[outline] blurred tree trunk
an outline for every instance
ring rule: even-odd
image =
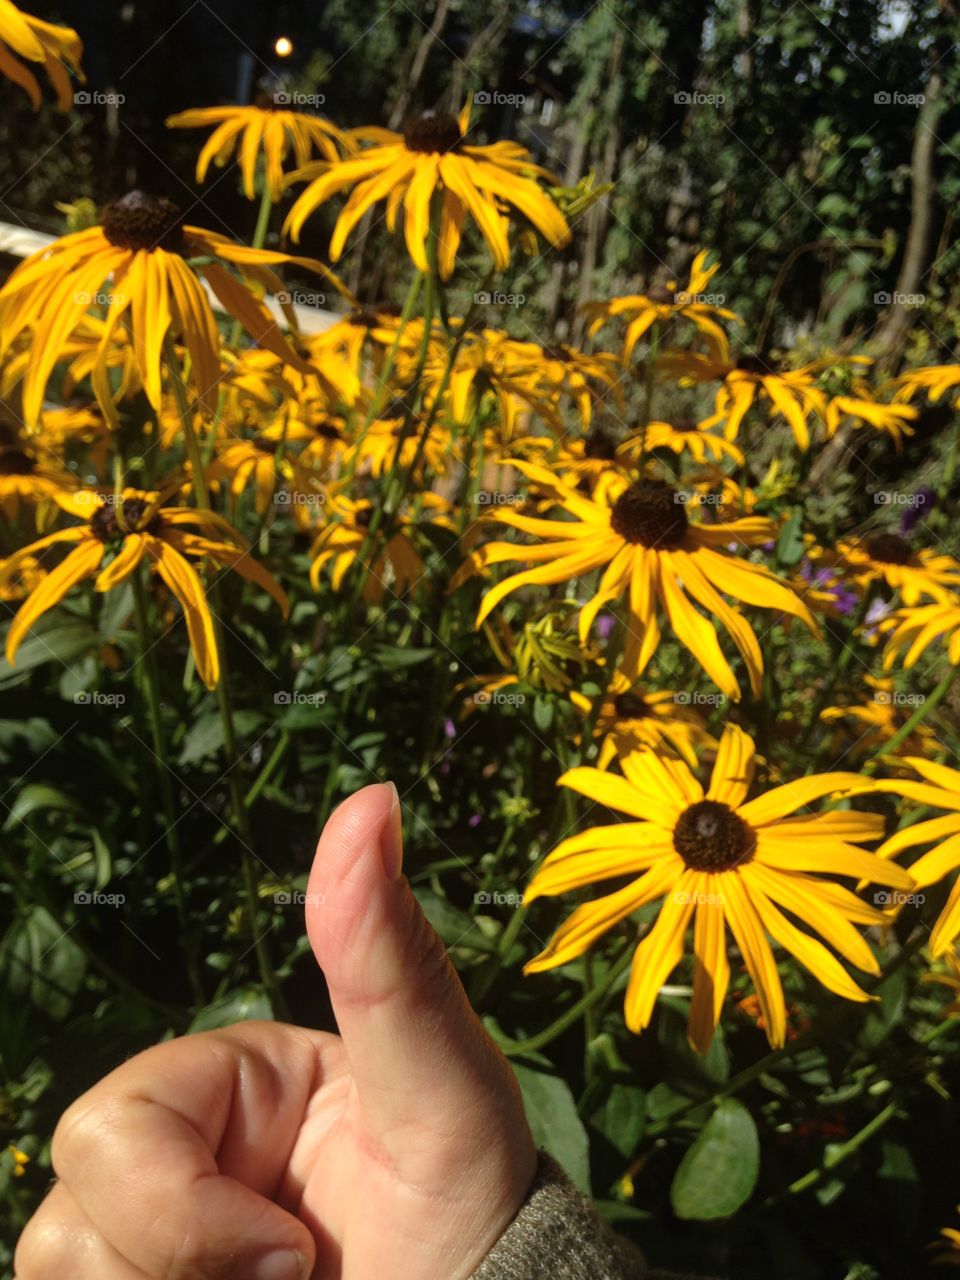
[[[912,322],[913,308],[903,300],[906,295],[917,294],[928,266],[936,193],[934,162],[936,147],[936,124],[944,106],[940,96],[943,81],[940,71],[933,69],[924,88],[924,98],[914,130],[911,161],[911,217],[896,286],[895,298],[879,327],[876,339],[878,351],[876,369],[886,373],[894,372],[902,359]],[[853,428],[845,422],[823,450],[811,469],[810,476],[811,487],[842,465],[845,457],[851,453],[850,440]]]
[[[438,40],[446,24],[450,8],[450,0],[438,0],[432,21],[429,27],[424,30],[411,64],[405,84],[399,95],[389,118],[389,128],[395,130],[399,128],[408,112],[419,87],[430,52]]]

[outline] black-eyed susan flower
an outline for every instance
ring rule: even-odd
[[[571,962],[645,904],[662,900],[656,920],[636,949],[626,992],[625,1015],[628,1028],[637,1033],[649,1024],[660,989],[685,955],[687,928],[693,923],[693,990],[687,1031],[694,1048],[705,1053],[718,1022],[730,980],[727,929],[731,932],[756,989],[769,1042],[776,1047],[785,1043],[786,1017],[784,996],[770,939],[792,955],[825,987],[848,1000],[869,999],[819,937],[861,971],[877,975],[879,965],[858,926],[883,923],[883,915],[837,881],[838,876],[911,890],[913,881],[903,869],[856,846],[882,835],[882,816],[850,810],[797,814],[815,801],[863,786],[861,774],[837,772],[802,777],[749,799],[755,768],[755,746],[742,729],[726,726],[706,792],[685,762],[645,749],[619,757],[624,776],[584,766],[567,771],[558,782],[632,819],[593,828],[565,840],[544,860],[524,896],[525,903],[582,888],[614,876],[638,876],[616,892],[578,907],[524,972],[533,974]]]
[[[628,363],[638,341],[656,324],[665,324],[678,320],[690,321],[699,332],[721,343],[727,342],[718,320],[736,320],[735,313],[703,297],[720,264],[706,265],[709,250],[702,250],[692,261],[687,287],[680,288],[678,280],[672,279],[641,294],[616,297],[605,301],[589,302],[582,307],[589,319],[589,333],[592,337],[611,319],[623,317],[628,321],[624,337],[623,362]]]
[[[206,471],[206,480],[213,483],[227,483],[231,494],[238,496],[249,487],[253,487],[255,498],[255,510],[262,516],[270,506],[279,483],[291,473],[291,463],[286,457],[286,446],[278,430],[270,435],[266,433],[247,439],[230,439],[225,442]]]
[[[887,671],[902,657],[903,669],[910,669],[930,646],[940,639],[946,645],[948,660],[953,666],[960,665],[960,602],[952,600],[948,602],[896,610],[879,621],[879,632],[886,636],[883,664]]]
[[[621,457],[637,462],[643,452],[648,453],[658,448],[667,449],[678,455],[688,452],[696,463],[729,461],[739,466],[744,464],[744,454],[733,441],[714,433],[689,419],[679,419],[673,424],[661,421],[652,421],[642,430],[635,432],[621,444],[618,452]]]
[[[788,424],[798,447],[805,451],[811,442],[810,418],[822,419],[826,411],[826,397],[817,384],[817,376],[828,364],[823,360],[811,362],[793,369],[782,366],[769,355],[745,352],[733,359],[726,336],[710,335],[707,354],[668,350],[658,361],[658,368],[677,377],[683,386],[713,381],[720,381],[715,400],[715,412],[699,425],[705,430],[721,425],[726,439],[735,440],[749,410],[758,402],[765,407],[771,419],[782,416]]]
[[[875,783],[876,790],[897,795],[926,808],[945,810],[945,814],[903,827],[892,835],[877,852],[880,856],[889,859],[922,845],[933,846],[910,865],[909,872],[918,891],[936,884],[960,867],[960,771],[922,757],[905,757],[903,763],[918,773],[921,782],[905,778],[882,779]],[[928,941],[930,952],[935,959],[951,949],[960,932],[960,877],[953,885]]]
[[[876,400],[865,383],[857,381],[852,388],[852,393],[832,397],[826,405],[824,420],[828,437],[832,437],[843,423],[849,423],[855,428],[859,429],[865,426],[890,436],[899,452],[902,448],[904,436],[913,436],[912,424],[919,416],[919,410],[914,406],[906,404],[886,403]]]
[[[896,379],[895,384],[894,400],[899,402],[912,400],[922,394],[932,403],[938,402],[948,391],[960,386],[960,364],[949,364],[940,366],[926,366],[907,371]]]
[[[324,523],[311,549],[310,581],[315,590],[319,590],[320,574],[329,567],[333,589],[339,591],[348,572],[356,565],[369,565],[363,589],[363,598],[369,603],[379,603],[388,589],[395,596],[403,595],[420,581],[424,572],[424,562],[415,542],[416,520],[402,512],[396,522],[396,531],[386,540],[379,531],[370,538],[374,509],[372,502],[364,498],[353,499],[341,492],[331,495],[323,510]],[[419,496],[427,517],[436,523],[452,527],[448,514],[450,505],[434,493],[425,493]]]
[[[9,519],[15,518],[21,501],[35,502],[52,498],[57,493],[75,488],[76,483],[71,474],[52,462],[42,463],[32,454],[15,445],[0,446],[0,511]]]
[[[80,65],[83,49],[82,42],[76,31],[68,27],[49,23],[21,11],[9,0],[0,0],[0,73],[24,90],[29,97],[34,111],[39,109],[42,98],[40,87],[30,65],[43,67],[55,90],[60,111],[68,111],[73,103],[73,90],[70,78],[71,71],[82,83],[84,78]]]
[[[198,155],[195,180],[200,184],[204,182],[211,163],[222,169],[238,150],[244,193],[248,199],[254,199],[257,159],[262,153],[268,194],[273,203],[279,202],[283,192],[284,162],[291,151],[297,168],[303,168],[314,158],[315,149],[329,162],[338,162],[344,139],[342,132],[330,122],[320,117],[285,109],[272,98],[262,97],[252,106],[235,105],[191,109],[169,116],[164,123],[171,128],[215,128]]]
[[[951,601],[960,585],[960,562],[950,555],[927,548],[913,549],[907,540],[895,533],[882,531],[857,539],[838,541],[834,555],[826,557],[861,594],[879,582],[893,592],[899,592],[902,603],[907,607],[917,605],[927,596],[943,604]]]
[[[594,406],[611,399],[615,404],[622,403],[618,363],[615,357],[606,353],[587,353],[565,344],[544,345],[505,338],[498,345],[499,366],[505,378],[518,387],[535,387],[539,399],[547,398],[557,404],[565,396],[574,401],[584,428],[588,427],[592,421]]]
[[[716,745],[716,740],[707,732],[703,719],[692,704],[689,693],[668,689],[655,690],[630,681],[622,671],[616,671],[601,701],[594,728],[594,736],[602,739],[597,767],[604,770],[619,757],[641,747],[673,750],[695,769],[697,762],[697,748]],[[572,693],[571,701],[587,714],[592,710],[594,704],[580,693]]]
[[[431,112],[409,118],[400,134],[380,128],[353,129],[347,135],[351,145],[361,144],[359,152],[334,164],[317,163],[292,176],[312,179],[294,203],[284,228],[296,241],[307,218],[332,195],[349,188],[352,192],[336,223],[329,250],[331,262],[339,260],[348,236],[369,208],[385,199],[387,228],[393,233],[401,207],[403,211],[406,247],[417,269],[429,272],[430,207],[436,193],[441,208],[437,234],[437,264],[440,277],[446,279],[452,274],[467,214],[476,222],[498,270],[505,270],[510,261],[507,207],[518,213],[556,247],[568,244],[572,234],[564,216],[535,179],[550,177],[519,144],[507,141],[481,146],[468,144],[469,108],[459,116]]]
[[[727,697],[739,699],[740,685],[722,652],[714,624],[697,606],[720,622],[741,652],[753,691],[758,694],[764,665],[756,635],[742,612],[729,604],[725,597],[799,618],[816,634],[818,626],[806,605],[767,568],[730,553],[730,545],[746,548],[771,540],[774,528],[770,520],[754,517],[713,524],[694,524],[687,515],[692,505],[665,481],[641,478],[631,482],[618,474],[600,482],[592,499],[566,486],[544,467],[513,459],[514,466],[546,491],[550,503],[572,519],[543,519],[500,508],[490,518],[540,538],[538,543],[493,542],[474,553],[480,568],[515,560],[536,565],[506,578],[485,594],[477,619],[480,624],[506,596],[524,586],[561,583],[603,568],[598,588],[580,612],[580,635],[584,643],[599,611],[612,600],[627,594],[630,617],[623,667],[631,679],[644,670],[659,642],[658,604],[676,635]]]
[[[9,582],[31,558],[57,544],[72,545],[68,554],[29,594],[12,621],[6,639],[6,657],[12,667],[19,646],[39,617],[60,602],[76,584],[92,578],[95,590],[105,592],[127,579],[145,559],[181,604],[199,674],[210,689],[218,683],[220,667],[214,628],[202,581],[189,559],[208,560],[233,571],[270,594],[286,613],[287,597],[269,572],[251,557],[241,537],[227,522],[213,512],[182,507],[164,507],[162,494],[126,488],[118,498],[89,490],[55,496],[59,506],[82,522],[46,535],[13,554],[0,566],[0,582]]]
[[[825,724],[836,725],[847,723],[852,726],[855,734],[854,740],[845,747],[846,753],[853,757],[882,752],[885,744],[897,734],[916,707],[916,699],[910,695],[902,695],[895,690],[891,679],[866,675],[863,679],[865,687],[860,694],[859,700],[827,707],[821,713],[820,718]],[[937,734],[927,725],[921,722],[905,741],[897,748],[897,752],[904,755],[936,750]],[[836,744],[838,751],[842,744],[838,739]]]
[[[105,413],[112,411],[113,399],[108,376],[110,341],[123,320],[130,324],[138,374],[149,403],[158,411],[161,405],[163,344],[168,334],[183,341],[189,355],[191,382],[208,411],[215,410],[215,389],[220,377],[220,339],[214,314],[200,281],[206,280],[225,309],[245,328],[252,340],[304,374],[311,374],[312,368],[284,339],[271,315],[243,282],[224,267],[230,265],[255,284],[276,292],[282,286],[269,265],[291,262],[330,278],[331,272],[319,261],[239,245],[218,234],[185,224],[180,210],[171,201],[135,190],[105,208],[100,225],[64,236],[22,262],[0,290],[0,323],[4,351],[29,329],[35,358],[27,367],[23,382],[23,415],[29,425],[37,422],[50,373],[64,352],[64,344],[98,298],[108,306],[105,325],[92,375],[93,388]]]

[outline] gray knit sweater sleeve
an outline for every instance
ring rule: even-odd
[[[526,1199],[512,1222],[470,1280],[653,1280],[640,1253],[606,1226],[598,1216],[587,1198],[572,1185],[557,1163],[541,1151],[536,1176]]]

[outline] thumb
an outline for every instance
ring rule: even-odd
[[[330,818],[319,841],[308,892],[307,930],[316,958],[323,969],[366,1121],[381,1133],[412,1124],[427,1124],[434,1130],[462,1133],[465,1108],[482,1117],[485,1102],[507,1112],[519,1135],[528,1132],[513,1073],[475,1015],[441,943],[422,912],[403,874],[399,797],[392,783],[365,787],[341,805]]]

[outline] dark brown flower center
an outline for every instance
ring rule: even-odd
[[[614,711],[618,719],[643,719],[650,715],[650,710],[644,698],[634,691],[627,691],[618,695],[614,699]]]
[[[570,362],[574,355],[569,348],[561,344],[557,345],[545,345],[541,348],[543,355],[546,359],[564,363]]]
[[[611,510],[610,521],[612,529],[628,542],[662,550],[680,547],[688,527],[685,507],[676,491],[663,480],[641,480],[628,487],[616,501]]]
[[[751,828],[727,804],[717,801],[703,800],[687,808],[680,816],[674,828],[673,839],[675,849],[689,869],[700,871],[713,872],[726,871],[750,861],[755,853],[756,841]]]
[[[0,474],[24,476],[32,474],[35,469],[35,461],[21,450],[13,448],[0,451]]]
[[[648,290],[646,295],[651,302],[660,305],[673,305],[676,297],[675,291],[670,289],[663,285],[655,285]]]
[[[261,435],[253,438],[251,442],[257,451],[274,457],[277,451],[277,441],[272,441]]]
[[[427,112],[420,115],[412,117],[405,122],[403,128],[404,142],[407,150],[424,153],[445,153],[459,149],[462,138],[460,126],[455,117],[446,113]]]
[[[760,354],[754,353],[743,353],[738,357],[735,367],[739,370],[757,376],[769,375],[773,370]]]
[[[871,559],[879,562],[897,565],[905,565],[910,563],[912,556],[911,550],[907,542],[896,534],[888,533],[881,533],[870,536],[865,542],[867,553]]]
[[[368,506],[356,512],[354,519],[357,527],[364,528],[369,528],[372,521],[373,512],[372,507]]]
[[[340,429],[332,422],[328,420],[322,420],[313,425],[314,432],[323,439],[331,440],[339,440],[343,437]]]
[[[616,455],[616,444],[613,438],[602,428],[595,428],[586,438],[584,444],[584,456],[589,459],[608,460],[614,460]]]
[[[101,222],[103,232],[108,241],[116,247],[134,251],[162,249],[174,253],[184,253],[183,215],[177,205],[163,197],[156,197],[139,190],[135,190],[106,206],[103,212]]]
[[[148,504],[142,499],[133,498],[122,503],[123,528],[118,519],[118,508],[116,503],[107,503],[98,508],[90,520],[91,531],[103,542],[107,543],[117,539],[132,531],[143,532],[156,530],[160,522],[159,514],[155,514],[146,524],[141,524]]]

